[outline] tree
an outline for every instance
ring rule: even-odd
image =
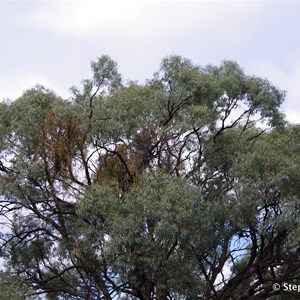
[[[117,70],[117,64],[106,55],[92,63],[93,79],[83,81],[82,89],[72,87],[73,98],[66,101],[40,85],[29,90],[13,102],[2,103],[0,131],[1,212],[4,229],[1,238],[1,255],[5,258],[7,271],[15,274],[38,293],[46,292],[51,299],[114,299],[124,297],[131,299],[262,299],[279,296],[281,291],[273,291],[272,283],[295,282],[299,277],[299,218],[298,195],[299,127],[287,124],[279,110],[285,94],[265,79],[246,75],[236,62],[225,61],[219,66],[196,67],[190,60],[175,56],[165,58],[151,80],[143,84],[131,82],[124,86]]]
[[[0,275],[0,299],[2,300],[13,299],[17,300],[32,299],[29,297],[30,291],[27,286],[26,286],[17,278],[8,274],[1,272]]]

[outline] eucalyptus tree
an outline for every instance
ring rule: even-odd
[[[123,83],[115,62],[106,55],[92,63],[93,78],[83,81],[82,88],[72,87],[72,98],[65,100],[40,85],[30,89],[13,102],[1,103],[0,146],[0,173],[2,234],[1,239],[1,254],[5,259],[6,271],[16,275],[38,293],[46,293],[50,299],[142,299],[263,299],[281,294],[271,288],[274,283],[297,280],[299,276],[298,201],[299,127],[286,124],[279,110],[285,94],[265,79],[246,75],[236,62],[224,61],[218,66],[197,67],[189,60],[175,55],[163,59],[160,68],[151,79],[142,84],[135,82]]]
[[[10,275],[4,272],[0,272],[0,300],[14,299],[15,300],[24,300],[24,299],[28,300],[33,299],[29,296],[31,292],[29,288],[20,281],[18,277],[14,276],[10,276]]]

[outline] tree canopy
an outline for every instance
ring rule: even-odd
[[[124,83],[115,62],[109,56],[102,56],[91,64],[93,77],[82,81],[82,87],[71,87],[72,97],[65,100],[41,85],[27,90],[19,99],[0,103],[0,171],[1,255],[4,259],[5,272],[10,276],[15,276],[36,295],[45,294],[50,299],[137,299],[144,300],[157,299],[280,299],[280,295],[288,296],[290,291],[274,290],[273,283],[293,283],[300,279],[299,198],[300,126],[287,123],[279,109],[286,95],[264,78],[247,75],[235,61],[224,61],[219,66],[209,65],[201,67],[180,56],[170,56],[163,59],[159,68],[152,78],[143,83],[133,82]]]

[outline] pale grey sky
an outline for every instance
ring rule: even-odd
[[[69,88],[73,85],[79,86],[82,79],[91,77],[90,62],[103,54],[107,54],[117,61],[124,79],[138,80],[142,82],[158,69],[161,59],[167,55],[178,54],[191,59],[195,64],[204,65],[209,63],[218,64],[225,59],[236,60],[248,74],[253,74],[268,78],[271,82],[288,93],[286,102],[282,109],[290,121],[300,123],[300,2],[295,1],[128,1],[0,1],[0,31],[1,45],[0,68],[0,99],[7,98],[14,99],[22,94],[24,90],[40,83],[54,90],[57,94],[65,97],[69,96]]]

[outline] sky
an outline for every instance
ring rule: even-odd
[[[281,110],[290,122],[300,123],[300,1],[132,1],[41,1],[0,1],[0,36],[1,40],[0,71],[0,99],[16,99],[26,90],[37,84],[42,84],[55,91],[58,95],[66,98],[70,96],[70,89],[73,85],[80,87],[82,80],[92,77],[90,64],[103,54],[107,54],[118,63],[120,72],[125,80],[137,80],[142,83],[158,70],[162,58],[175,54],[191,59],[194,64],[204,66],[211,63],[217,65],[228,59],[237,61],[247,74],[260,76],[269,80],[277,87],[288,92]]]

